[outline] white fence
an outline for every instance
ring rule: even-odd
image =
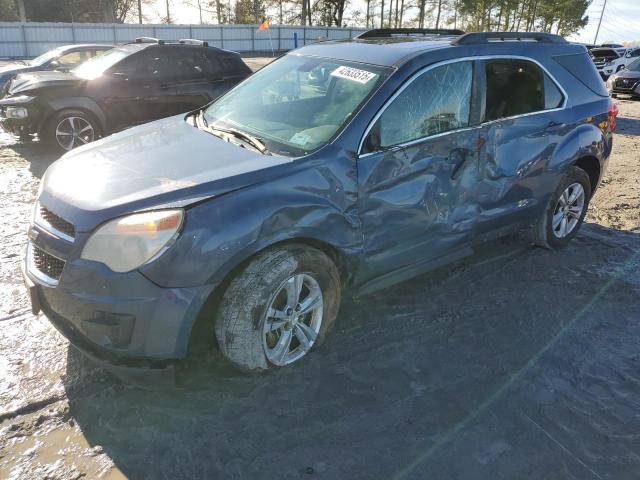
[[[294,49],[294,35],[297,34],[298,47],[314,42],[321,38],[335,39],[350,38],[360,33],[363,29],[351,28],[288,26],[272,26],[266,31],[256,32],[258,25],[168,25],[81,23],[26,23],[0,22],[0,57],[33,57],[58,46],[77,43],[119,44],[132,41],[137,37],[154,37],[169,41],[173,41],[185,38],[194,38],[208,41],[210,45],[240,52],[266,52],[272,49],[281,51]]]

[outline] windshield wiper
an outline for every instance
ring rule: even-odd
[[[254,136],[239,130],[232,128],[224,128],[209,126],[204,113],[204,109],[198,113],[197,120],[203,127],[199,127],[217,136],[217,132],[228,135],[231,135],[250,145],[256,149],[262,154],[267,155],[272,155],[269,151],[262,140]]]
[[[266,155],[270,155],[270,153],[263,142],[258,138],[242,131],[232,128],[207,127],[213,132],[220,132],[229,135],[231,135],[249,144],[255,148],[261,153]]]

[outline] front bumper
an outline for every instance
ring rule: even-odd
[[[103,264],[79,259],[65,262],[60,278],[56,281],[49,281],[31,260],[34,246],[30,241],[23,267],[25,281],[30,293],[34,312],[41,309],[50,321],[76,348],[113,373],[130,378],[137,370],[151,374],[155,371],[171,369],[176,361],[186,356],[191,330],[205,302],[213,290],[214,285],[183,288],[164,288],[158,286],[136,271],[125,273],[113,273]]]
[[[625,95],[640,96],[640,81],[635,81],[634,83],[630,82],[626,86],[625,84],[619,85],[614,84],[608,86],[609,93]]]
[[[36,120],[37,112],[35,108],[24,104],[8,105],[5,104],[0,106],[0,127],[5,131],[16,135],[25,134],[32,134],[37,133],[38,128]],[[7,118],[7,108],[12,106],[24,108],[28,111],[28,116],[24,118]]]
[[[6,132],[11,133],[16,135],[27,134],[32,134],[37,133],[37,128],[29,118],[20,119],[8,118],[2,117],[0,113],[0,127]]]

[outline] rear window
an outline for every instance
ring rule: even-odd
[[[605,87],[604,83],[591,59],[587,53],[576,54],[557,56],[553,56],[554,60],[567,70],[577,79],[592,91],[600,96],[607,97],[608,93]]]
[[[563,95],[555,83],[537,64],[524,60],[499,59],[485,61],[486,85],[486,101],[484,121],[489,121],[557,108],[562,106],[564,99]]]
[[[244,63],[240,57],[232,56],[219,56],[218,59],[221,64],[224,77],[225,76],[236,76],[250,74],[251,72],[248,66]]]

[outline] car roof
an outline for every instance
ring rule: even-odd
[[[344,60],[386,66],[394,66],[400,63],[404,59],[426,51],[451,47],[450,40],[427,39],[416,37],[392,37],[388,38],[349,39],[320,42],[306,46],[294,51],[293,54],[334,58],[339,58]]]
[[[240,56],[239,53],[229,50],[223,49],[210,45],[205,46],[187,43],[181,43],[177,41],[162,41],[162,43],[152,42],[137,42],[133,42],[127,43],[116,46],[115,49],[128,51],[135,50],[141,50],[149,48],[154,48],[161,49],[169,47],[174,48],[185,48],[204,49],[207,51],[213,51],[226,56]]]
[[[496,55],[513,54],[539,57],[554,54],[571,54],[588,52],[584,46],[571,43],[556,35],[532,32],[479,32],[455,36],[448,34],[415,36],[407,35],[371,37],[363,36],[348,39],[318,42],[293,51],[289,54],[338,59],[389,67],[398,67],[416,57],[425,53],[455,49],[458,56]]]
[[[99,44],[73,44],[69,45],[58,47],[59,50],[64,51],[75,49],[109,49],[113,48],[113,45]]]

